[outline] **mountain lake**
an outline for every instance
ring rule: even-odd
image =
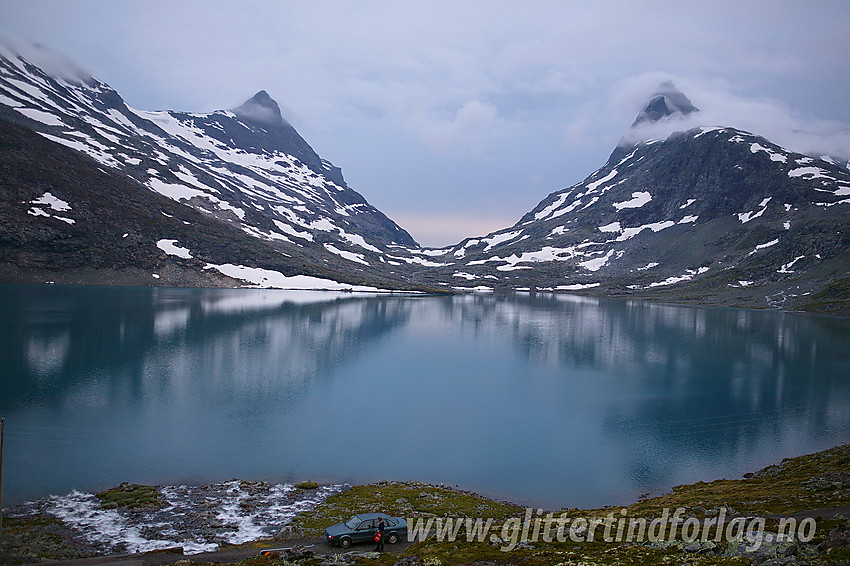
[[[502,499],[551,509],[631,503],[644,493],[659,494],[678,484],[740,476],[788,458],[850,441],[850,319],[783,312],[685,306],[551,294],[424,296],[244,289],[238,290],[4,285],[0,287],[0,416],[5,416],[4,506],[59,493],[100,491],[125,481],[165,486],[196,485],[236,478],[277,482],[363,483],[389,479],[443,483]]]

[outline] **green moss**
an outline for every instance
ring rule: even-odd
[[[402,555],[417,555],[427,563],[449,565],[482,564],[494,565],[521,564],[529,566],[572,565],[602,565],[615,564],[628,566],[661,565],[679,564],[683,562],[678,551],[635,544],[624,544],[597,542],[577,544],[569,543],[535,544],[527,548],[521,548],[508,552],[503,552],[494,545],[479,543],[441,543],[431,540],[410,547]],[[692,565],[718,565],[741,566],[752,564],[748,559],[734,557],[688,554],[685,561]]]
[[[850,548],[844,548],[840,549],[835,549],[829,552],[827,556],[825,556],[822,564],[828,565],[845,566],[850,563]]]
[[[850,505],[850,472],[850,446],[845,445],[814,454],[786,460],[756,473],[749,479],[702,482],[673,488],[671,493],[637,502],[626,508],[630,517],[660,515],[662,508],[686,507],[688,515],[702,516],[712,514],[720,506],[732,507],[736,513],[756,515],[787,514],[803,510]],[[597,541],[580,543],[538,542],[519,546],[510,552],[501,552],[501,543],[467,542],[462,529],[454,543],[431,539],[411,545],[402,555],[418,556],[430,564],[521,564],[525,565],[580,564],[666,565],[685,562],[694,565],[744,565],[753,563],[749,556],[724,556],[722,542],[719,554],[686,553],[679,542],[668,546]],[[480,496],[444,487],[417,483],[380,482],[372,485],[358,486],[330,498],[311,512],[295,520],[306,530],[315,533],[327,525],[346,519],[355,513],[380,510],[406,517],[493,517],[496,522],[490,533],[499,533],[501,522],[508,518],[522,516],[524,509],[512,504],[496,502]],[[816,519],[816,534],[807,552],[815,553],[812,547],[826,538],[830,530],[846,521]],[[828,564],[843,559],[844,548],[806,557],[811,564]],[[563,509],[572,517],[604,516],[621,507],[591,510]],[[357,564],[383,564],[382,559],[358,559]],[[775,532],[778,520],[768,518],[766,528]],[[395,557],[385,562],[393,565]]]
[[[75,548],[67,530],[59,520],[50,516],[36,515],[25,517],[3,517],[3,551],[0,555],[0,564],[23,564],[37,562],[45,560],[64,560],[88,557],[92,555]]]
[[[299,489],[306,489],[304,490],[314,489],[318,488],[319,483],[312,481],[303,481],[295,485]]]
[[[696,507],[709,510],[725,506],[741,513],[762,514],[792,513],[805,510],[850,505],[850,482],[833,481],[833,474],[846,473],[850,468],[850,445],[843,445],[818,453],[785,460],[780,464],[768,467],[754,474],[753,478],[736,480],[723,479],[710,482],[699,482],[688,485],[675,486],[671,493],[638,502],[627,507],[631,516],[644,516],[657,515],[665,508],[674,509],[681,506],[691,509]]]
[[[437,516],[444,517],[492,517],[498,521],[523,513],[523,508],[515,504],[498,502],[480,495],[443,486],[437,486],[416,482],[380,482],[375,484],[357,486],[332,496],[316,508],[297,517],[293,523],[309,534],[319,534],[329,525],[343,521],[358,513],[373,512],[384,512],[392,516],[409,517]]]
[[[101,506],[106,509],[117,508],[131,508],[158,507],[163,505],[164,501],[156,488],[150,486],[135,484],[130,484],[125,482],[116,487],[96,494],[101,503]]]
[[[811,296],[808,303],[801,308],[807,311],[841,314],[846,314],[850,308],[850,278],[843,278],[832,281],[821,291]]]

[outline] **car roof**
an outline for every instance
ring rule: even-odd
[[[375,519],[381,517],[385,518],[389,518],[388,514],[382,513],[364,513],[360,514],[357,514],[356,517],[361,520]]]

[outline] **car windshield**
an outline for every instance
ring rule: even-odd
[[[350,529],[355,529],[360,523],[361,522],[359,518],[355,515],[346,522],[345,523],[346,527]]]

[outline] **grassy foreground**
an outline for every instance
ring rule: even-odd
[[[843,445],[822,452],[785,460],[738,480],[720,480],[673,487],[671,493],[644,499],[627,506],[587,510],[561,509],[552,516],[642,519],[647,523],[681,507],[680,519],[701,527],[719,516],[759,518],[763,533],[776,533],[783,519],[796,512],[809,512],[811,525],[806,541],[766,540],[754,552],[746,552],[746,542],[732,541],[707,528],[702,539],[683,540],[681,522],[677,536],[654,541],[624,542],[622,538],[606,542],[600,525],[593,540],[577,528],[580,543],[562,531],[560,541],[554,529],[532,541],[510,540],[524,519],[545,519],[548,515],[510,503],[495,501],[467,491],[416,482],[384,482],[357,486],[332,496],[312,510],[297,517],[291,526],[301,541],[320,536],[324,528],[360,512],[383,511],[396,516],[434,520],[432,528],[447,524],[447,518],[463,523],[454,541],[438,540],[436,535],[411,545],[400,554],[370,554],[371,546],[354,547],[352,554],[339,550],[323,555],[324,543],[316,543],[316,555],[292,556],[255,556],[237,563],[241,566],[280,566],[291,564],[435,565],[439,564],[592,566],[601,564],[658,565],[836,564],[850,566],[850,521],[833,508],[850,507],[850,445]],[[43,559],[76,557],[72,547],[57,534],[55,520],[38,517],[4,524],[4,549]],[[104,505],[145,505],[155,496],[150,488],[123,485],[100,495]],[[483,540],[468,541],[465,518],[493,519],[489,536]],[[254,549],[272,546],[287,546],[287,542],[261,541],[249,545]],[[203,563],[180,560],[180,566]],[[5,555],[8,563],[15,562],[11,554]],[[33,543],[42,548],[26,548]]]
[[[807,543],[764,543],[755,552],[747,552],[743,545],[727,542],[724,532],[720,542],[714,544],[717,528],[708,531],[708,541],[697,540],[697,546],[683,543],[681,533],[671,542],[604,542],[601,526],[594,541],[575,543],[568,535],[563,543],[558,540],[553,528],[547,543],[541,535],[536,542],[517,544],[507,552],[508,536],[529,511],[514,504],[494,501],[475,494],[440,486],[402,482],[381,482],[357,487],[331,497],[323,504],[293,521],[307,535],[320,535],[325,526],[344,520],[358,512],[382,510],[392,515],[406,517],[494,518],[494,526],[490,531],[499,539],[468,543],[465,525],[460,528],[455,542],[439,541],[435,537],[413,544],[401,555],[413,564],[457,564],[499,565],[504,564],[583,566],[599,564],[654,564],[729,565],[771,563],[778,564],[850,564],[850,521],[840,516],[826,520],[813,513],[814,535]],[[828,450],[783,461],[738,480],[723,479],[673,487],[671,493],[641,500],[628,506],[586,510],[562,509],[553,514],[574,517],[604,517],[614,512],[615,517],[646,518],[647,522],[662,515],[665,510],[683,508],[682,521],[692,517],[701,523],[722,513],[728,518],[738,516],[763,517],[763,532],[776,533],[781,518],[799,512],[850,506],[850,445],[842,445]],[[395,556],[356,558],[356,564],[394,565],[400,558]],[[827,543],[831,532],[839,541]],[[534,511],[531,519],[547,517]],[[515,520],[504,532],[506,521]]]

